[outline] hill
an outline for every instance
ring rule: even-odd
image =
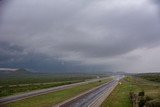
[[[31,72],[25,69],[21,68],[17,69],[18,68],[0,68],[0,74],[30,74]]]

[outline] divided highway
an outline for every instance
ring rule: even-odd
[[[110,82],[103,85],[97,88],[96,89],[89,92],[74,99],[58,106],[59,107],[99,107],[101,104],[109,95],[116,86],[117,85],[119,80],[123,78],[125,76],[116,76],[115,79]]]
[[[9,103],[14,102],[19,100],[23,100],[23,99],[31,97],[45,94],[53,92],[62,90],[74,87],[75,86],[77,86],[83,84],[94,82],[105,79],[107,78],[100,78],[98,79],[94,79],[83,82],[76,83],[67,85],[60,86],[46,89],[38,90],[22,94],[11,96],[3,98],[0,99],[0,105]]]

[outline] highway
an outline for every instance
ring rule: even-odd
[[[93,82],[105,79],[107,78],[100,78],[98,79],[94,79],[83,82],[76,83],[72,84],[66,85],[55,87],[50,88],[46,89],[39,90],[33,91],[30,92],[17,95],[6,97],[0,99],[0,105],[1,105],[13,102],[20,100],[24,100],[23,99],[31,97],[45,94],[53,92],[62,90],[74,87],[74,86],[78,86],[79,85]]]
[[[123,78],[123,76],[117,76],[110,82],[105,84],[100,87],[99,87],[96,89],[89,92],[74,99],[63,104],[59,105],[59,107],[96,107],[100,106],[100,105],[106,98],[108,96],[118,83],[119,80]],[[108,95],[105,95],[106,94]]]

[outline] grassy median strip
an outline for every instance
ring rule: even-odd
[[[129,93],[132,92],[138,92],[144,90],[147,96],[148,95],[152,93],[153,94],[149,96],[157,98],[160,96],[160,84],[152,83],[154,82],[147,81],[143,79],[131,77],[127,77],[125,78],[121,81],[121,85],[120,83],[106,100],[105,100],[101,106],[102,107],[132,107],[132,104]]]
[[[84,92],[88,90],[103,84],[111,80],[111,78],[91,83],[85,84],[80,85],[69,89],[64,90],[51,93],[43,95],[30,98],[19,101],[12,103],[10,103],[3,106],[8,107],[50,107],[64,101],[68,99]]]
[[[20,93],[29,92],[35,90],[45,89],[48,88],[60,86],[64,85],[71,84],[79,82],[83,82],[81,81],[65,81],[61,82],[55,82],[49,83],[43,84],[45,83],[34,84],[30,84],[19,86],[21,85],[10,86],[12,87],[7,86],[7,85],[3,87],[0,87],[0,97],[8,96],[11,95],[15,95]]]

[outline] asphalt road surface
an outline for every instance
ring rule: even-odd
[[[123,78],[123,76],[116,76],[114,80],[101,86],[102,87],[99,87],[96,89],[77,98],[66,103],[59,106],[60,107],[91,107],[91,104],[97,100],[97,98],[99,98],[113,87],[116,85],[114,84],[117,84],[119,80]]]
[[[83,82],[76,83],[67,85],[60,86],[46,89],[38,90],[22,94],[11,96],[3,98],[0,99],[0,105],[1,105],[13,102],[20,100],[24,100],[23,99],[31,97],[45,94],[53,92],[62,90],[67,89],[72,87],[77,86],[81,84],[89,83],[105,79],[107,78],[100,78],[98,79],[94,79]]]

